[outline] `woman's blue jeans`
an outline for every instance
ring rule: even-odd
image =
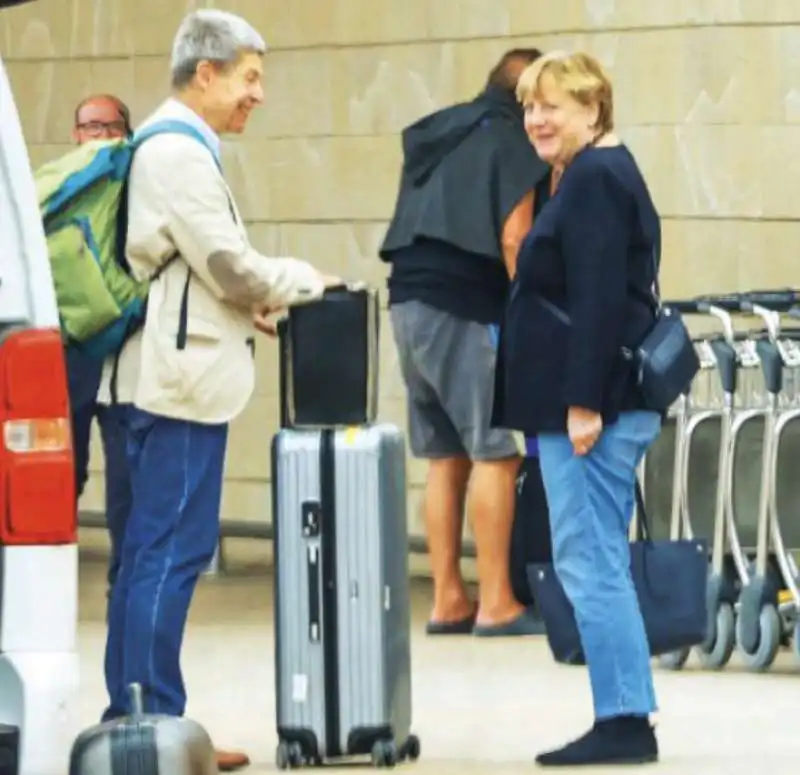
[[[637,465],[660,432],[660,417],[657,413],[637,411],[623,413],[617,422],[604,429],[597,443],[587,456],[575,456],[567,434],[542,434],[538,437],[540,462],[550,514],[555,571],[574,609],[590,677],[596,720],[624,715],[645,716],[657,710],[647,638],[630,572],[629,529],[635,501],[634,488]]]

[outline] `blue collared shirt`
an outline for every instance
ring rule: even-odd
[[[197,113],[180,101],[171,97],[162,104],[151,117],[150,121],[157,121],[167,119],[173,119],[182,121],[190,125],[202,134],[214,156],[217,164],[221,166],[221,141],[219,135]]]

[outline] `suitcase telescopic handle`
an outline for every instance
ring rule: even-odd
[[[137,682],[131,684],[128,688],[132,716],[140,716],[144,714],[143,699],[143,690],[141,684]]]

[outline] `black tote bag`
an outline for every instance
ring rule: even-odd
[[[651,540],[641,489],[637,480],[636,498],[639,515],[637,522],[637,540],[630,543],[631,573],[644,621],[651,657],[698,645],[705,640],[708,624],[706,594],[708,571],[708,542],[702,539],[684,540]],[[548,643],[556,661],[574,664],[583,662],[582,646],[572,607],[557,577],[552,564],[534,564],[527,565],[528,579],[546,628]],[[586,583],[596,583],[591,578]]]
[[[531,590],[527,575],[527,566],[532,563],[543,563],[552,562],[552,554],[548,507],[539,463],[538,456],[528,456],[523,459],[517,478],[517,494],[510,546],[510,574],[513,592],[517,601],[528,607],[534,606],[535,602]]]

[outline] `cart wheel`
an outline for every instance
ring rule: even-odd
[[[659,657],[659,664],[662,669],[677,671],[682,669],[685,665],[691,652],[689,648],[686,648],[664,654]]]
[[[722,603],[717,610],[715,639],[710,650],[706,650],[698,646],[697,651],[701,666],[705,669],[719,669],[727,665],[732,655],[736,642],[736,617],[732,606],[728,603]]]
[[[278,745],[276,751],[276,765],[279,770],[286,770],[290,768],[291,764],[291,754],[289,745],[285,741],[281,741]]]
[[[407,743],[407,756],[410,761],[414,762],[420,757],[421,751],[421,745],[420,740],[417,736],[413,734],[409,736]]]
[[[302,749],[299,743],[294,742],[289,745],[289,757],[290,765],[293,769],[302,767],[305,762]]]
[[[795,622],[793,632],[792,645],[794,653],[798,657],[800,657],[800,620]]]
[[[771,667],[777,655],[782,633],[782,621],[778,611],[774,605],[769,604],[762,606],[759,617],[759,638],[757,647],[754,652],[748,653],[742,645],[741,628],[741,618],[737,619],[736,628],[736,643],[742,655],[743,662],[748,669],[762,671]]]

